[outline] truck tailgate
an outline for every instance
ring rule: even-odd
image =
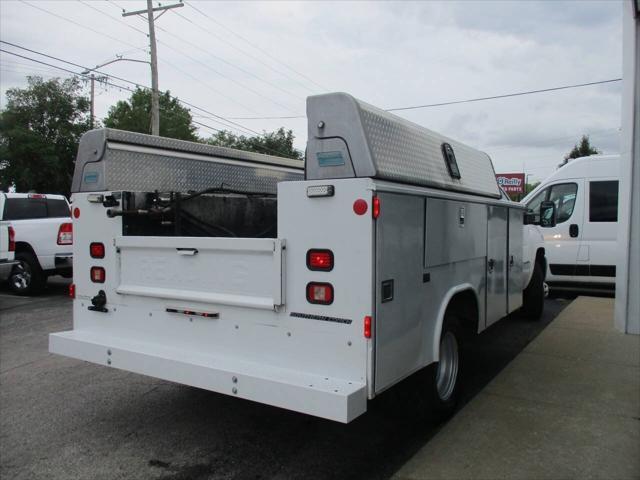
[[[284,304],[283,269],[285,242],[281,239],[249,238],[141,237],[116,237],[115,245],[119,252],[119,279],[116,289],[118,294],[186,301],[193,301],[273,310]]]

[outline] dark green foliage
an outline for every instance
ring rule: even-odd
[[[118,129],[147,134],[151,134],[151,94],[150,90],[138,88],[127,101],[119,101],[109,109],[107,116],[103,122],[104,126]],[[194,141],[198,139],[195,133],[196,129],[192,122],[190,110],[184,107],[168,91],[160,93],[159,101],[160,107],[160,136],[190,141]]]
[[[600,153],[596,148],[591,146],[588,135],[583,135],[579,143],[575,145],[571,151],[565,156],[565,160],[577,158],[586,156],[595,155]]]
[[[40,76],[28,77],[28,87],[21,89],[9,89],[6,93],[6,107],[0,114],[0,184],[4,189],[14,184],[17,192],[36,191],[42,193],[56,193],[69,194],[78,142],[81,135],[90,128],[89,117],[89,99],[81,95],[81,84],[75,77],[63,80],[57,78],[45,81]]]
[[[294,137],[292,130],[286,130],[281,127],[276,131],[257,136],[247,137],[243,135],[239,136],[227,131],[222,131],[217,133],[206,140],[208,144],[227,147],[242,150],[302,160],[303,153],[293,147]]]

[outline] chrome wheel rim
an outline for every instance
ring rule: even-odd
[[[451,332],[446,332],[443,336],[440,343],[440,350],[439,361],[436,380],[437,391],[439,398],[443,401],[447,401],[452,395],[455,388],[459,367],[458,344],[455,335]]]
[[[31,280],[31,271],[29,265],[22,261],[15,266],[11,274],[10,282],[15,288],[19,290],[23,290],[27,288],[30,284]]]

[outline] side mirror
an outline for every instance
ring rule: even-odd
[[[556,227],[556,206],[554,202],[548,201],[543,201],[540,205],[540,226],[545,228]]]

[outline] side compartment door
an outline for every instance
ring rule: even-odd
[[[507,311],[507,264],[508,220],[508,207],[488,206],[487,260],[487,285],[486,316],[486,328],[490,325],[506,315]]]
[[[379,391],[399,379],[418,366],[421,358],[422,339],[420,330],[423,284],[424,198],[414,196],[380,193],[381,213],[376,222],[375,329],[376,354],[375,359],[375,390]]]
[[[523,210],[513,208],[509,208],[509,214],[508,251],[508,302],[507,307],[509,314],[522,306],[523,276],[523,230],[524,226],[523,221]]]

